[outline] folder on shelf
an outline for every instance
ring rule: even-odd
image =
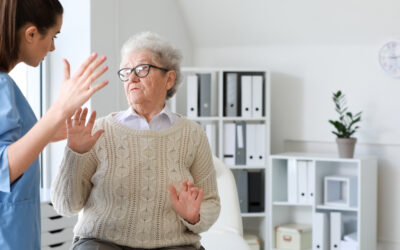
[[[298,194],[297,176],[297,172],[296,159],[288,159],[288,167],[287,165],[288,171],[287,169],[288,177],[287,183],[288,185],[288,202],[291,203],[296,203],[298,202],[298,198],[297,194]]]
[[[242,75],[241,78],[241,116],[244,117],[252,117],[252,76],[248,75]]]
[[[235,161],[236,165],[246,165],[246,123],[244,122],[237,122],[236,125],[236,156]]]
[[[217,80],[218,75],[216,72],[212,72],[211,75],[211,116],[218,116],[218,101],[219,97],[218,95],[219,91],[218,86],[218,78]]]
[[[224,161],[227,166],[234,166],[236,161],[235,160],[235,155],[236,135],[236,127],[235,123],[225,123],[224,126]]]
[[[315,215],[313,219],[313,249],[325,250],[329,250],[330,249],[329,240],[329,225],[328,214],[324,213],[315,213]]]
[[[340,246],[342,239],[343,230],[342,215],[340,212],[331,212],[330,215],[330,247],[331,245],[330,249],[332,250],[336,249],[340,249]]]
[[[256,145],[255,148],[256,155],[255,156],[254,164],[257,166],[264,166],[265,164],[265,155],[266,147],[265,124],[255,124],[255,132],[253,132],[255,140],[254,141]]]
[[[226,76],[226,89],[225,87],[226,99],[225,106],[226,112],[226,116],[230,117],[234,117],[238,116],[238,74],[236,73],[227,73]]]
[[[205,124],[205,132],[207,136],[210,146],[211,150],[213,154],[213,155],[217,155],[216,148],[217,128],[216,125],[217,124],[211,123],[207,124]]]
[[[264,189],[262,172],[250,172],[249,170],[248,175],[248,197],[249,203],[248,208],[249,212],[264,212]]]
[[[246,126],[246,165],[249,166],[257,166],[256,156],[257,154],[257,145],[256,141],[258,137],[257,138],[256,131],[256,124],[247,123]]]
[[[308,177],[307,173],[308,167],[307,161],[302,160],[298,160],[297,163],[297,179],[298,187],[297,191],[298,203],[303,204],[309,203],[307,198],[308,194],[307,185],[309,181],[308,182]]]
[[[247,213],[248,211],[248,174],[247,170],[242,169],[234,170],[234,174],[236,181],[237,186],[240,209],[242,213]]]
[[[190,117],[197,117],[198,115],[198,76],[196,75],[191,75],[187,76],[187,116]]]
[[[262,108],[263,100],[262,102],[263,92],[263,78],[262,76],[254,75],[256,76],[252,76],[252,105],[253,109],[252,114],[253,117],[258,118],[262,117]]]
[[[199,112],[199,116],[211,116],[211,74],[209,73],[200,73],[202,74],[197,74],[199,78],[199,97],[198,102]]]
[[[314,179],[315,166],[313,161],[307,161],[307,202],[308,204],[312,204],[314,203],[315,195],[314,196],[315,188],[315,177]]]

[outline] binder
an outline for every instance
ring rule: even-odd
[[[264,189],[262,173],[260,172],[248,172],[248,197],[249,203],[248,208],[249,212],[264,212]]]
[[[266,143],[265,128],[265,124],[255,124],[255,131],[253,132],[255,140],[254,141],[256,145],[255,148],[256,155],[255,156],[254,164],[257,166],[264,166],[265,164],[265,157]]]
[[[306,204],[308,201],[307,197],[308,195],[307,187],[308,179],[308,173],[307,175],[308,166],[307,161],[299,160],[297,162],[297,179],[298,187],[297,191],[298,203],[302,204]]]
[[[248,211],[248,174],[247,170],[241,169],[239,169],[234,171],[235,174],[234,174],[237,186],[240,209],[241,213],[247,213]]]
[[[233,123],[225,123],[224,126],[224,161],[227,166],[234,166],[236,161],[235,160],[235,155],[236,135],[235,131],[237,126]]]
[[[256,124],[248,124],[250,123],[246,124],[246,165],[249,166],[257,166],[256,156],[257,152],[256,143],[257,138],[256,133]]]
[[[237,105],[238,101],[237,99],[238,95],[238,77],[237,73],[227,73],[226,76],[226,89],[225,87],[226,95],[226,101],[225,106],[226,112],[226,116],[230,117],[234,117],[238,116],[238,109]]]
[[[206,73],[202,74],[197,74],[199,79],[199,97],[198,102],[199,112],[199,116],[211,116],[211,74],[209,73]]]
[[[211,116],[218,116],[218,101],[219,97],[218,94],[219,92],[218,87],[219,83],[218,85],[217,73],[216,72],[212,72],[211,74],[210,72],[211,78]]]
[[[263,85],[263,80],[262,76],[258,76],[256,75],[257,76],[252,76],[252,105],[253,109],[252,114],[253,117],[258,118],[262,117],[262,109]]]
[[[198,79],[197,75],[191,75],[187,76],[187,116],[190,117],[197,117],[198,113]]]
[[[246,165],[246,123],[244,122],[237,122],[236,125],[236,148],[235,146],[236,152],[236,157],[235,159],[236,165]]]
[[[287,182],[288,186],[288,202],[291,203],[297,203],[298,201],[297,192],[298,194],[297,187],[298,189],[297,180],[297,171],[296,160],[294,159],[288,159],[288,178]]]
[[[248,75],[242,75],[241,78],[241,116],[244,117],[252,117],[252,97],[251,99],[252,93],[252,76]]]
[[[329,250],[329,224],[328,215],[325,213],[315,213],[313,220],[313,250]]]
[[[313,204],[315,199],[315,194],[314,196],[315,188],[315,177],[314,179],[315,166],[313,161],[307,161],[307,203],[309,204]]]
[[[205,132],[207,136],[210,146],[211,150],[213,154],[213,155],[217,155],[216,148],[216,128],[216,124],[212,123],[210,123],[205,125]]]
[[[339,212],[331,212],[330,215],[330,229],[331,227],[330,234],[330,248],[331,250],[335,250],[340,249],[341,240],[343,232],[342,214]]]

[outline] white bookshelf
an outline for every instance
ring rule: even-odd
[[[313,231],[313,250],[332,249],[340,249],[340,246],[332,247],[329,244],[324,248],[316,244],[316,231],[324,229],[317,228],[313,219],[316,213],[325,213],[329,215],[333,212],[340,212],[343,219],[343,234],[351,233],[352,231],[356,231],[358,235],[358,246],[357,250],[375,250],[377,242],[377,218],[377,160],[373,157],[368,157],[349,159],[338,158],[325,155],[318,155],[294,153],[287,153],[279,155],[272,155],[270,159],[271,173],[269,177],[269,203],[268,215],[269,229],[269,249],[275,249],[276,245],[276,227],[290,223],[307,224],[312,225]],[[349,206],[337,205],[324,205],[324,178],[327,176],[356,176],[357,183],[356,192],[356,205]],[[311,173],[309,183],[314,182],[310,186],[315,188],[309,190],[313,195],[307,204],[302,203],[298,200],[297,202],[289,202],[290,196],[288,185],[288,174],[290,171],[288,165],[300,161],[306,161],[311,167]],[[330,230],[329,222],[326,230]],[[330,231],[329,233],[328,242],[330,239]]]
[[[270,78],[269,71],[263,69],[245,68],[209,68],[187,67],[182,69],[183,78],[180,86],[175,96],[167,102],[172,111],[182,115],[203,125],[209,123],[215,124],[216,128],[216,150],[215,154],[224,162],[224,124],[234,122],[245,122],[247,124],[265,124],[265,137],[256,139],[264,140],[265,144],[264,160],[264,164],[252,166],[242,165],[227,165],[233,171],[244,169],[250,171],[262,173],[263,179],[264,211],[260,212],[252,212],[242,213],[242,217],[244,233],[254,234],[258,236],[262,242],[263,249],[267,249],[268,241],[268,226],[267,219],[268,215],[267,208],[267,172],[266,170],[269,163],[270,147],[270,127],[271,123],[270,118]],[[232,117],[224,115],[224,88],[227,73],[237,73],[240,75],[255,75],[262,76],[263,95],[262,117],[255,118],[238,116]],[[187,104],[188,106],[187,81],[189,75],[211,73],[213,77],[211,83],[212,89],[215,93],[211,95],[211,103],[212,107],[211,116],[203,117],[188,117]]]

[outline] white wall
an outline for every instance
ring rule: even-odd
[[[371,154],[379,157],[378,218],[378,224],[379,240],[383,242],[397,242],[396,247],[400,248],[398,237],[400,233],[400,199],[397,194],[400,187],[397,181],[400,177],[399,157],[400,143],[400,117],[398,111],[400,99],[396,97],[400,90],[400,80],[390,78],[381,71],[377,62],[377,52],[380,46],[358,45],[299,45],[290,45],[284,46],[272,45],[260,47],[197,48],[194,53],[196,66],[247,67],[264,67],[271,71],[272,117],[271,140],[272,153],[278,153],[286,151],[303,151],[336,153],[335,137],[331,132],[333,127],[328,123],[328,119],[333,119],[337,118],[331,98],[332,92],[341,89],[347,95],[348,103],[351,111],[363,111],[363,119],[360,130],[356,135],[359,141],[356,148],[356,154]]]

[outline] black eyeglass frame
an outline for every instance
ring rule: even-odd
[[[122,79],[121,76],[120,72],[124,70],[130,70],[129,75],[129,76],[134,72],[137,77],[142,78],[146,77],[149,73],[150,72],[150,68],[153,68],[151,67],[167,72],[171,70],[164,68],[163,68],[150,64],[140,64],[132,68],[123,68],[117,71],[119,77],[121,81],[125,82],[129,80],[129,77],[125,80]],[[142,76],[139,76],[136,70],[139,66],[140,67],[143,66],[148,66],[149,68],[146,75]]]

